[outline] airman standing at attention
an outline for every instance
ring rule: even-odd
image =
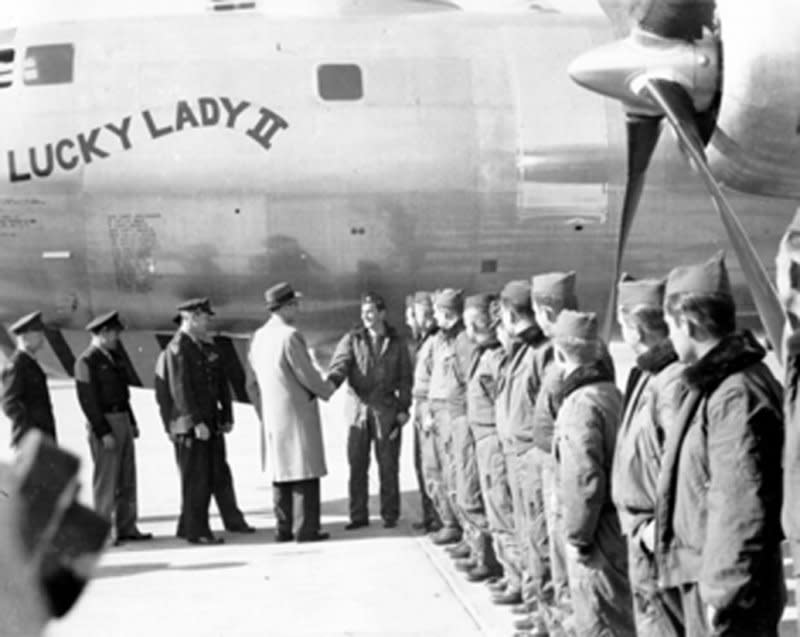
[[[82,410],[88,421],[90,451],[94,462],[93,490],[95,510],[112,521],[112,536],[119,542],[151,539],[153,534],[140,532],[137,526],[137,483],[134,439],[139,437],[139,430],[130,403],[130,378],[125,360],[119,350],[121,330],[125,329],[116,311],[95,318],[85,327],[91,334],[91,344],[78,358],[75,364],[76,389]]]
[[[465,334],[461,314],[463,310],[463,291],[448,288],[437,293],[434,299],[434,314],[439,330],[425,344],[420,352],[413,391],[415,404],[419,412],[417,416],[423,424],[423,429],[432,436],[434,454],[425,458],[426,484],[443,526],[433,537],[434,543],[441,545],[457,543],[462,537],[462,527],[455,504],[455,463],[452,452],[452,438],[455,419],[466,419],[466,377],[460,366],[465,357],[461,354],[471,347]],[[469,546],[460,543],[450,554],[457,559],[469,557]]]
[[[627,567],[627,549],[610,493],[611,469],[622,402],[621,394],[615,384],[613,372],[604,361],[606,346],[599,338],[595,314],[564,310],[559,314],[552,331],[556,364],[564,371],[563,396],[555,424],[554,448],[557,465],[561,530],[566,540],[566,558],[575,630],[578,637],[636,636]]]
[[[466,573],[469,581],[482,581],[501,574],[504,556],[516,552],[507,550],[508,538],[513,536],[512,505],[504,459],[497,434],[495,412],[497,382],[503,357],[502,347],[495,334],[498,309],[498,296],[489,294],[479,294],[466,298],[463,318],[467,334],[475,346],[467,367],[467,412],[474,453],[475,469],[471,468],[468,459],[460,486],[462,493],[460,500],[468,523],[474,527],[473,534],[477,539],[474,545],[476,565]],[[478,481],[477,487],[472,484],[473,479]]]
[[[781,545],[782,462],[781,457],[784,435],[781,388],[763,361],[766,351],[749,332],[736,331],[736,309],[722,253],[704,263],[674,268],[668,276],[665,294],[665,315],[671,340],[680,361],[686,365],[682,376],[688,390],[675,423],[674,435],[666,439],[658,485],[655,549],[660,585],[680,589],[687,637],[706,635],[762,637],[776,637],[786,598]]]
[[[208,335],[209,321],[214,312],[207,297],[187,301],[178,306],[182,324],[165,351],[166,375],[172,401],[172,414],[170,429],[176,442],[182,483],[183,505],[177,534],[193,544],[219,544],[224,540],[214,536],[209,526],[209,507],[212,494],[217,495],[217,502],[227,529],[234,532],[250,533],[254,530],[245,521],[236,503],[231,473],[226,458],[224,435],[233,429],[232,398],[220,356]]]
[[[247,534],[255,532],[255,528],[247,523],[242,512],[238,506],[231,469],[227,460],[225,436],[232,431],[232,400],[222,358],[206,327],[205,334],[195,326],[194,332],[198,337],[197,342],[205,358],[201,364],[206,366],[211,376],[211,391],[217,393],[220,413],[220,425],[209,440],[211,471],[210,485],[211,493],[219,511],[225,529],[230,532]],[[176,411],[173,396],[173,389],[167,367],[168,347],[159,353],[155,368],[155,395],[164,428],[174,447],[177,464],[180,472],[182,451],[185,441],[180,433],[186,426],[179,420],[180,414]],[[182,502],[176,535],[180,538],[187,539],[184,511],[186,503]],[[180,325],[183,323],[183,317],[179,312],[174,321]],[[225,414],[230,414],[230,421],[226,421]]]
[[[612,496],[628,546],[628,561],[637,634],[658,637],[679,637],[683,624],[680,597],[673,592],[659,590],[654,555],[657,484],[665,438],[673,436],[672,428],[676,419],[674,409],[682,400],[680,393],[684,388],[681,376],[682,368],[668,335],[668,329],[663,314],[664,280],[634,280],[624,276],[618,285],[618,305],[617,316],[623,339],[638,357],[628,379],[623,404],[623,414],[618,434],[612,469]]]
[[[432,447],[433,443],[432,436],[422,430],[422,422],[415,416],[423,410],[412,404],[411,414],[414,419],[414,464],[421,501],[422,516],[421,520],[412,524],[415,529],[422,529],[429,533],[438,531],[442,526],[432,500],[427,491],[423,469],[423,457],[433,455]],[[416,379],[420,352],[423,346],[438,329],[433,316],[433,307],[430,293],[422,291],[418,291],[408,299],[406,313],[406,322],[412,332],[415,357],[414,362],[414,378]]]
[[[369,525],[368,498],[368,474],[371,446],[374,441],[380,481],[380,510],[385,529],[395,527],[400,514],[399,463],[402,428],[407,421],[411,398],[412,371],[410,357],[405,340],[386,321],[386,306],[383,298],[371,291],[361,298],[361,317],[362,325],[350,331],[339,341],[330,363],[327,378],[337,389],[346,379],[351,392],[349,405],[354,413],[351,418],[347,446],[348,461],[350,468],[349,492],[350,506],[350,523],[344,528],[351,530]]]
[[[533,443],[531,432],[535,402],[541,383],[541,372],[537,351],[546,344],[546,338],[536,323],[531,304],[531,285],[526,281],[510,281],[500,294],[500,314],[502,323],[511,340],[501,376],[496,406],[497,429],[505,457],[513,501],[514,523],[519,545],[520,561],[517,572],[507,573],[506,589],[497,591],[493,598],[494,603],[510,605],[522,603],[522,587],[526,585],[526,599],[540,590],[549,577],[548,557],[535,542],[534,514],[543,507],[541,487],[532,471],[530,462]]]
[[[798,397],[800,390],[800,209],[782,238],[776,260],[776,280],[778,293],[787,315],[783,352],[785,360],[784,403],[785,429],[783,492],[782,525],[792,553],[794,572],[796,579],[800,573],[800,479],[800,401]]]
[[[55,422],[45,373],[36,360],[35,355],[41,348],[44,343],[44,325],[41,312],[34,312],[21,318],[9,327],[9,331],[16,336],[17,345],[16,350],[2,372],[2,410],[12,423],[11,444],[16,447],[23,436],[32,429],[37,429],[54,440],[56,436]]]

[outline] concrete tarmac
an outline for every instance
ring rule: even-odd
[[[228,452],[240,505],[249,523],[259,529],[252,536],[226,533],[212,503],[212,526],[227,542],[215,547],[194,546],[174,537],[179,501],[178,479],[171,446],[161,426],[151,390],[134,390],[133,402],[142,434],[137,444],[140,528],[155,534],[153,542],[130,543],[105,552],[95,576],[76,607],[65,619],[51,623],[47,637],[137,637],[151,635],[207,637],[317,635],[512,636],[514,617],[507,608],[492,606],[485,585],[467,583],[443,551],[410,526],[420,516],[411,456],[411,430],[405,428],[401,464],[402,516],[397,529],[383,530],[375,496],[371,498],[372,526],[347,533],[347,467],[345,449],[347,426],[342,417],[344,392],[340,390],[322,410],[329,474],[322,482],[323,527],[332,534],[329,541],[307,544],[275,543],[269,474],[260,470],[257,417],[250,405],[235,405],[235,431],[228,436]],[[91,463],[84,424],[71,380],[51,381],[60,443],[83,458],[83,501],[91,503]],[[790,580],[790,599],[781,635],[797,635],[794,581]],[[622,382],[632,359],[622,346],[612,348]],[[0,446],[7,447],[8,424],[0,419]],[[374,462],[370,476],[371,493],[378,493]]]

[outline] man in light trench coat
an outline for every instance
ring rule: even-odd
[[[269,455],[273,476],[274,509],[277,522],[276,540],[282,542],[295,539],[299,542],[326,540],[330,535],[320,532],[320,478],[327,474],[321,426],[317,398],[328,399],[334,391],[333,385],[324,379],[313,363],[302,335],[293,325],[299,310],[299,295],[288,283],[282,282],[268,289],[264,296],[271,315],[265,324],[255,332],[248,357],[253,373],[249,387],[251,399],[267,432]]]

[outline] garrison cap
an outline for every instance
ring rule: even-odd
[[[531,287],[527,280],[515,280],[507,283],[502,290],[500,296],[500,300],[515,307],[531,307]]]
[[[434,305],[441,308],[452,310],[459,313],[463,312],[464,300],[463,291],[450,288],[446,288],[437,292],[434,299]]]
[[[362,295],[361,300],[361,305],[369,304],[373,304],[379,310],[386,310],[386,304],[384,299],[381,295],[377,293],[372,291],[368,291]]]
[[[532,297],[542,296],[555,298],[563,301],[567,301],[576,299],[576,293],[575,289],[576,281],[576,274],[574,270],[567,272],[551,272],[533,276],[531,280],[531,293]]]
[[[85,329],[92,333],[97,333],[103,329],[112,329],[123,330],[124,326],[120,319],[118,311],[112,311],[95,318],[86,325]]]
[[[488,313],[492,307],[492,306],[498,299],[498,295],[493,293],[485,293],[479,294],[472,295],[466,298],[464,304],[464,309],[474,308],[486,313]]]
[[[177,306],[177,310],[180,312],[202,312],[213,316],[215,313],[211,307],[210,299],[207,296],[202,298],[196,298],[185,301]]]
[[[665,286],[666,283],[664,279],[644,279],[638,280],[624,272],[621,278],[618,287],[617,306],[631,309],[642,306],[651,307],[660,309],[663,305]]]
[[[269,310],[274,310],[296,299],[302,298],[302,294],[294,290],[290,284],[286,282],[280,282],[268,288],[265,292],[265,298],[266,304]]]
[[[415,292],[412,298],[412,303],[415,305],[425,305],[432,308],[432,296],[430,292],[420,290]]]
[[[720,294],[732,296],[732,292],[728,273],[724,259],[724,252],[720,251],[704,263],[676,267],[669,273],[666,284],[665,297],[681,293],[688,293],[701,295]]]
[[[36,311],[20,318],[9,327],[10,332],[16,335],[34,331],[44,331],[44,324],[42,320],[42,311]]]
[[[585,341],[595,341],[599,339],[599,330],[597,318],[595,313],[588,313],[569,310],[563,310],[558,316],[553,327],[553,339],[560,340],[579,339]]]

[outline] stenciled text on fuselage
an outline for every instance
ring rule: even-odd
[[[79,167],[111,156],[114,152],[130,150],[140,138],[155,140],[193,128],[218,127],[240,130],[265,150],[269,150],[276,133],[289,127],[287,121],[271,110],[244,100],[236,100],[226,97],[201,97],[193,101],[179,100],[170,114],[167,109],[158,109],[158,114],[147,108],[136,115],[128,115],[117,121],[106,123],[71,137],[67,137],[39,146],[31,146],[26,151],[7,150],[8,179],[12,183],[29,181],[35,178],[47,178],[58,170],[69,172]]]

